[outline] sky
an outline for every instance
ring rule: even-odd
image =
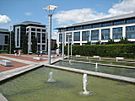
[[[58,6],[53,15],[53,29],[73,24],[92,20],[99,19],[107,17],[119,15],[128,13],[132,13],[135,12],[135,0],[0,0],[0,28],[5,28],[9,29],[9,26],[20,23],[24,21],[32,21],[39,22],[43,24],[48,25],[48,20],[47,11],[43,10],[43,8],[44,8],[51,4],[51,5],[55,5]],[[53,38],[56,38],[56,30],[53,30]]]

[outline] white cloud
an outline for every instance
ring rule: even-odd
[[[59,24],[65,23],[66,22],[70,22],[68,23],[72,22],[75,23],[85,21],[87,21],[99,18],[99,17],[103,17],[105,15],[103,13],[99,13],[89,8],[84,8],[82,9],[77,9],[66,11],[62,11],[57,14],[54,15],[54,17]]]
[[[31,16],[33,14],[30,12],[25,12],[26,17],[27,16]]]
[[[115,4],[109,9],[108,9],[107,13],[99,12],[97,12],[90,8],[75,9],[66,11],[62,11],[54,15],[54,18],[60,26],[63,25],[71,24],[81,22],[88,21],[101,18],[112,16],[124,14],[129,13],[135,12],[135,0],[121,0],[121,2]]]
[[[122,0],[121,2],[113,5],[112,8],[111,7],[108,11],[109,14],[113,16],[114,15],[118,15],[122,14],[131,13],[135,12],[135,0]]]
[[[10,22],[12,20],[6,15],[0,15],[0,24],[2,24]]]

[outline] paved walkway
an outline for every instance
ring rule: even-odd
[[[0,101],[8,101],[4,96],[0,93]]]

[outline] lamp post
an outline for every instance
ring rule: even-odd
[[[67,34],[68,36],[68,59],[70,56],[69,57],[70,53],[69,50],[70,52],[69,48],[70,42],[70,38],[71,34]]]
[[[9,52],[11,55],[11,47],[12,49],[11,44],[11,36],[12,26],[10,26],[10,52]]]
[[[45,9],[48,13],[49,22],[48,35],[48,64],[51,64],[51,41],[52,27],[52,16],[54,12],[54,10],[58,7],[54,5],[50,5],[45,8],[42,9]]]
[[[62,60],[64,60],[64,49],[65,41],[64,43],[65,39],[65,37],[64,28],[62,31]]]

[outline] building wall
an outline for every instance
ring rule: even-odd
[[[46,51],[47,45],[47,34],[45,25],[28,24],[20,24],[18,25],[14,25],[15,39],[15,48],[22,48],[23,42],[25,39],[24,40],[24,35],[28,35],[27,36],[28,43],[27,41],[28,48],[27,51],[28,49],[28,53],[30,53],[32,50],[32,39],[33,37],[37,38],[37,51],[42,51],[40,50],[45,51]]]
[[[70,31],[58,32],[58,36],[57,43],[60,44],[62,40],[63,39],[60,39],[62,35],[60,35],[64,33],[65,40],[64,38],[65,46],[68,42],[67,41],[68,36],[67,38],[67,34],[69,34],[69,32],[72,36],[71,35],[72,39],[73,40],[71,40],[73,44],[79,44],[81,45],[87,43],[89,40],[91,43],[95,43],[100,41],[101,43],[106,42],[108,42],[109,39],[114,39],[115,43],[116,42],[120,41],[120,38],[128,38],[129,41],[135,41],[135,23],[131,23],[133,24],[125,24],[117,25],[102,27],[95,28],[85,29],[79,29]],[[85,35],[81,35],[85,32],[84,31],[86,32],[87,30],[88,34],[88,38],[84,38]],[[127,30],[127,26],[129,30],[132,29],[131,33],[130,30],[128,33]],[[98,36],[98,37],[91,37],[95,35],[95,36],[98,35],[96,34],[99,33]],[[103,35],[106,35],[105,39],[104,37],[103,39]],[[120,37],[120,32],[123,35],[121,36]],[[106,29],[110,30],[109,31],[110,32],[107,32],[107,30]],[[109,36],[107,36],[107,34],[108,33],[109,33]],[[131,35],[129,35],[129,33],[130,31]],[[103,34],[103,32],[106,33],[106,34]],[[113,36],[115,33],[115,37]],[[131,27],[128,26],[133,26]],[[78,32],[78,37],[77,35]]]
[[[9,33],[5,32],[7,33],[3,32],[0,32],[0,50],[7,50],[9,43]]]

